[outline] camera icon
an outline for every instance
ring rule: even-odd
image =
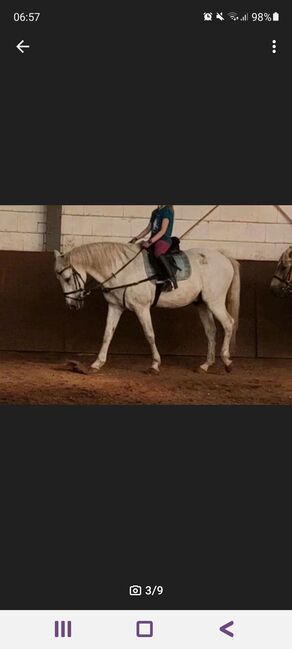
[[[131,585],[129,589],[129,595],[132,596],[141,596],[142,594],[142,587],[138,585]]]

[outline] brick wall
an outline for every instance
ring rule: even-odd
[[[292,243],[292,223],[272,205],[235,206],[222,205],[197,227],[193,229],[182,243],[184,249],[195,246],[210,247],[225,251],[238,259],[255,260],[277,260],[285,248]],[[63,205],[62,213],[61,249],[65,251],[84,243],[109,240],[125,242],[144,228],[148,222],[150,214],[155,205]],[[45,250],[46,238],[46,206],[37,206],[0,206],[0,249],[9,250],[40,251]],[[175,233],[178,237],[213,206],[207,205],[193,205],[185,206],[177,205],[175,209]],[[282,206],[292,220],[292,206]]]
[[[277,260],[285,249],[292,241],[292,223],[273,206],[269,205],[235,206],[222,205],[197,227],[193,229],[182,243],[184,249],[196,246],[209,247],[224,250],[238,259],[257,260]],[[125,242],[144,228],[148,221],[150,213],[155,206],[149,205],[111,205],[75,206],[64,205],[62,212],[62,247],[64,251],[85,243],[110,240]],[[196,220],[201,218],[212,206],[206,205],[195,205],[183,206],[177,205],[175,209],[175,227],[174,234],[179,236],[189,228]],[[292,205],[283,207],[292,220]]]
[[[26,205],[22,206],[0,205],[0,250],[7,250],[41,251],[45,249],[46,225],[46,206],[40,205]]]

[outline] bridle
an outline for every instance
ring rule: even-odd
[[[111,291],[123,288],[126,290],[127,287],[134,286],[151,280],[157,277],[156,274],[150,276],[139,281],[129,283],[118,286],[108,287],[104,286],[107,282],[114,278],[126,267],[143,251],[142,247],[133,258],[132,258],[114,273],[113,273],[105,280],[102,283],[93,278],[90,280],[93,284],[92,288],[88,285],[87,281],[83,279],[79,272],[70,264],[65,267],[60,271],[56,271],[56,274],[61,276],[65,271],[70,269],[72,272],[75,288],[74,290],[62,292],[66,299],[69,295],[71,300],[78,302],[83,302],[84,298],[88,296],[95,291],[100,290],[105,293],[111,292]],[[75,293],[79,293],[78,297]]]
[[[292,293],[292,263],[291,263],[283,277],[281,277],[277,274],[277,270],[276,268],[276,272],[273,276],[273,280],[274,278],[276,279],[280,282],[286,286],[282,290],[286,293]]]
[[[68,270],[72,271],[73,280],[74,280],[75,289],[70,291],[64,291],[63,294],[65,297],[70,296],[71,299],[78,302],[83,302],[84,298],[89,294],[89,291],[85,289],[86,281],[84,281],[82,277],[78,271],[71,265],[68,265],[60,271],[56,271],[56,275],[62,276],[63,273]],[[75,294],[79,292],[79,297]],[[80,286],[82,282],[83,286]],[[75,297],[71,297],[75,295]]]

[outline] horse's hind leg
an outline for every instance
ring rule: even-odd
[[[213,304],[208,306],[216,318],[221,324],[224,330],[224,337],[223,344],[221,350],[221,358],[224,364],[227,371],[230,371],[231,369],[232,362],[230,358],[230,343],[232,336],[234,324],[234,319],[230,315],[226,309],[225,304]]]
[[[108,349],[112,339],[120,318],[123,312],[123,308],[118,305],[109,304],[108,308],[107,319],[106,325],[104,333],[103,342],[97,358],[91,366],[92,369],[96,371],[100,369],[106,362],[107,358]]]
[[[140,322],[144,332],[146,338],[150,346],[152,354],[152,360],[151,371],[154,373],[159,373],[159,367],[161,363],[161,358],[157,349],[155,341],[155,337],[150,311],[148,307],[142,308],[135,308],[135,312]]]
[[[201,365],[200,369],[207,372],[209,367],[215,363],[215,349],[216,331],[216,327],[212,313],[204,303],[197,306],[199,313],[200,318],[204,328],[208,341],[208,349],[206,362]]]

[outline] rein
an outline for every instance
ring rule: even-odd
[[[74,282],[76,289],[71,291],[64,291],[63,293],[65,297],[74,295],[77,293],[81,293],[82,291],[82,296],[76,297],[71,297],[71,299],[76,301],[79,302],[83,301],[84,297],[88,294],[86,290],[85,289],[85,283],[79,272],[78,272],[73,266],[69,265],[65,267],[60,271],[55,272],[61,276],[66,270],[70,269],[72,270]],[[83,282],[83,289],[79,283],[78,282]]]
[[[107,293],[113,290],[122,289],[120,288],[125,288],[141,284],[142,283],[149,281],[157,277],[157,275],[153,275],[138,281],[127,284],[121,285],[120,286],[108,287],[102,289],[103,292]]]
[[[68,265],[60,271],[56,271],[58,275],[62,275],[66,270],[70,269],[72,270],[75,286],[75,290],[68,291],[64,291],[65,298],[68,296],[73,296],[77,293],[82,293],[82,295],[71,297],[71,299],[81,303],[86,297],[95,291],[100,289],[105,293],[111,292],[111,291],[138,285],[147,281],[154,279],[157,275],[153,275],[139,281],[117,286],[109,287],[103,287],[107,282],[114,278],[132,262],[143,251],[142,247],[133,257],[114,273],[111,274],[107,279],[102,282],[99,282],[93,278],[91,278],[95,285],[91,288],[86,288],[86,281],[84,281],[80,274],[72,265]],[[80,286],[82,282],[83,286]]]

